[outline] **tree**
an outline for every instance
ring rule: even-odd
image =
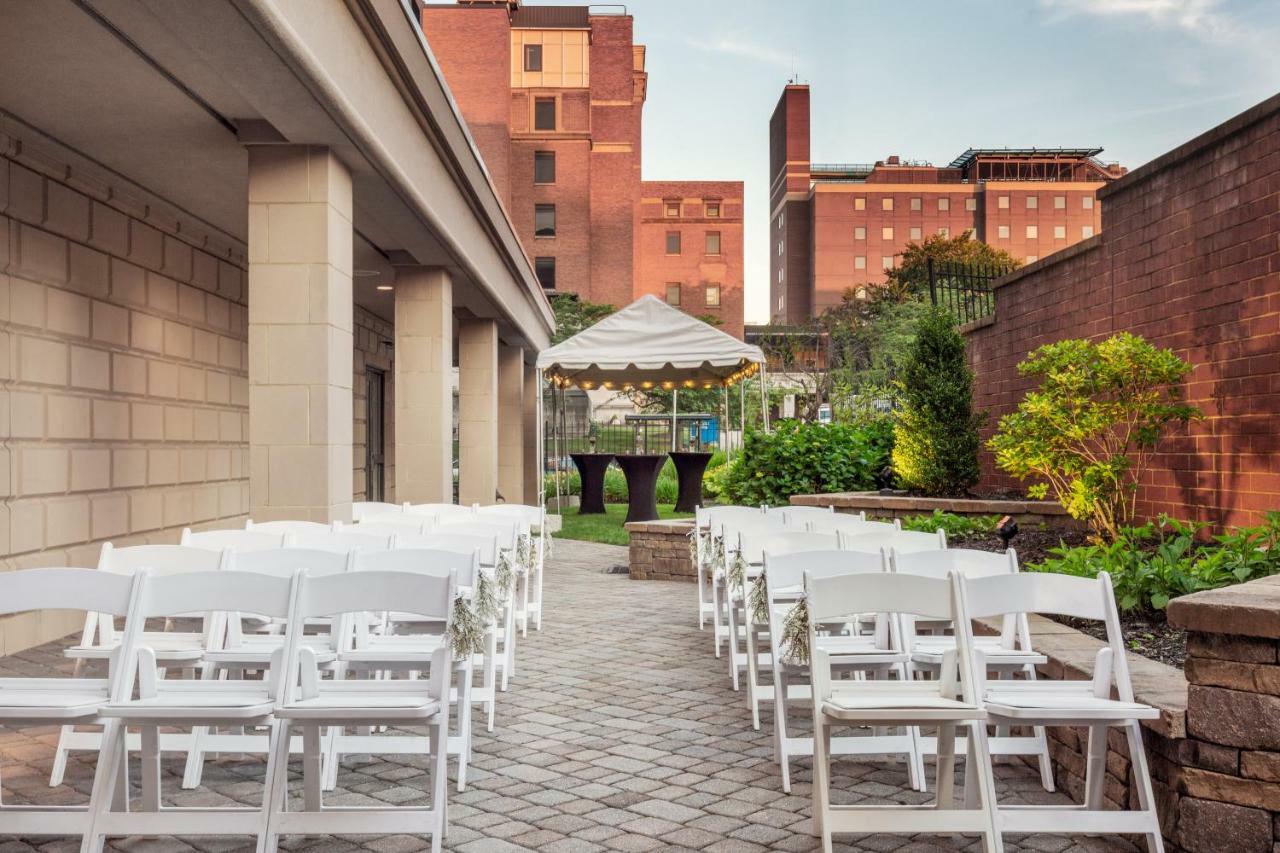
[[[553,344],[560,343],[614,313],[618,310],[613,304],[593,303],[582,299],[576,294],[557,294],[550,299],[556,322],[556,331],[552,340]]]
[[[918,323],[916,335],[899,380],[901,407],[898,412],[893,455],[894,470],[903,485],[934,495],[961,495],[978,481],[978,428],[982,419],[972,408],[972,374],[965,360],[965,344],[949,312],[935,307],[927,310]]]
[[[1089,522],[1097,539],[1114,543],[1135,516],[1138,487],[1163,434],[1171,427],[1202,416],[1195,407],[1182,403],[1180,384],[1192,368],[1169,349],[1158,349],[1141,337],[1123,332],[1100,342],[1072,338],[1040,347],[1017,366],[1022,375],[1039,379],[1039,387],[1029,392],[1014,412],[1004,416],[988,446],[995,454],[997,465],[1018,479],[1038,478],[1042,481],[1028,488],[1030,496],[1042,498],[1051,492],[1072,517]]]
[[[826,354],[828,338],[822,320],[818,318],[801,325],[770,325],[763,328],[759,336],[759,343],[773,378],[782,395],[795,394],[799,407],[796,413],[799,420],[816,421],[821,404],[829,400],[831,383]]]
[[[1022,264],[1006,251],[972,238],[972,232],[967,230],[955,237],[932,235],[919,242],[909,242],[901,254],[901,261],[886,273],[886,282],[881,286],[884,296],[900,301],[913,297],[928,298],[928,265],[931,259],[936,264],[944,262],[1009,272]]]

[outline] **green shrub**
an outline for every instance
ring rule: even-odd
[[[1098,538],[1115,543],[1133,520],[1139,483],[1165,429],[1201,416],[1196,408],[1181,403],[1179,383],[1192,369],[1169,349],[1158,349],[1140,337],[1125,332],[1098,343],[1086,340],[1065,340],[1038,348],[1017,366],[1021,375],[1039,378],[1039,388],[1028,393],[1016,411],[1001,418],[998,431],[988,443],[1000,467],[1017,478],[1041,480],[1027,490],[1029,495],[1042,498],[1051,492],[1072,517],[1088,522]]]
[[[968,516],[945,512],[941,510],[934,510],[932,514],[914,516],[902,519],[902,529],[907,530],[929,532],[934,532],[938,529],[943,529],[948,537],[959,537],[993,533],[1000,519],[999,515]]]
[[[895,472],[902,486],[938,495],[962,494],[978,481],[978,427],[982,419],[972,409],[972,373],[966,364],[964,342],[949,312],[935,308],[923,314],[917,328],[917,334],[899,379],[900,399],[892,458]]]
[[[788,420],[780,422],[772,433],[748,430],[743,449],[723,476],[722,499],[744,505],[768,504],[785,505],[793,495],[871,489],[875,475],[886,464],[893,437],[892,430],[885,425],[860,429],[845,425],[808,423]]]
[[[1119,609],[1126,611],[1151,609],[1163,610],[1171,599],[1194,592],[1235,584],[1280,573],[1280,513],[1270,512],[1262,525],[1234,529],[1215,537],[1208,543],[1197,538],[1204,525],[1176,521],[1166,516],[1141,526],[1120,528],[1113,540],[1072,548],[1063,546],[1049,550],[1051,556],[1041,564],[1028,564],[1028,570],[1061,573],[1093,578],[1102,570],[1110,573]]]
[[[579,495],[581,491],[581,482],[579,473],[575,470],[569,471],[563,471],[559,474],[561,479],[560,490],[560,495]],[[547,498],[552,499],[556,496],[555,472],[544,475],[544,493]]]

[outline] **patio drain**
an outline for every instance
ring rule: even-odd
[[[601,569],[601,573],[606,574],[629,574],[629,566],[625,564],[618,564]]]

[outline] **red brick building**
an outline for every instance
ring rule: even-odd
[[[907,244],[937,234],[956,236],[966,231],[1028,263],[1092,236],[1101,228],[1101,208],[1096,199],[1098,190],[1125,172],[1123,168],[1096,160],[1101,149],[969,149],[945,167],[903,161],[895,156],[873,164],[826,164],[810,162],[809,86],[787,85],[770,120],[771,314],[774,323],[798,323],[839,302],[845,292],[881,282]]]
[[[725,330],[741,338],[743,269],[742,182],[643,182],[641,175],[642,115],[647,89],[644,45],[634,44],[632,16],[596,12],[586,6],[524,6],[517,0],[458,0],[456,4],[423,6],[423,31],[469,126],[523,244],[547,291],[576,293],[591,301],[625,305],[647,292],[669,298],[690,313],[718,316]],[[681,235],[670,243],[669,232]]]

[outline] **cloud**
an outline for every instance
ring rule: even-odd
[[[705,52],[718,53],[755,61],[776,67],[789,72],[793,70],[795,65],[794,57],[767,45],[760,44],[741,34],[699,37],[685,36],[684,43],[693,49]]]

